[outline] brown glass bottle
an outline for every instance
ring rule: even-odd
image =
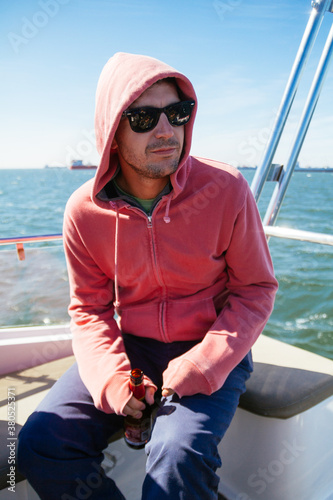
[[[146,405],[146,407],[141,418],[140,419],[136,419],[130,416],[125,416],[124,427],[124,433],[125,443],[132,448],[139,449],[143,448],[149,439],[151,428],[151,412],[150,407]],[[139,369],[133,369],[130,374],[129,386],[135,398],[139,400],[143,401],[145,397],[145,389],[143,381],[143,372]]]

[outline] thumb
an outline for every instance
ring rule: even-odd
[[[162,388],[162,396],[165,397],[171,396],[171,395],[175,393],[175,391],[173,389],[169,388]]]

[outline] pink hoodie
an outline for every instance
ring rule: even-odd
[[[221,387],[229,373],[246,355],[266,324],[272,309],[277,286],[267,245],[257,208],[247,183],[238,171],[227,165],[189,156],[195,109],[189,123],[185,127],[185,145],[178,169],[171,177],[172,191],[161,198],[149,218],[143,210],[117,198],[108,198],[105,187],[114,175],[118,165],[117,152],[110,148],[123,111],[146,89],[162,78],[175,77],[183,98],[196,98],[192,85],[186,77],[165,64],[150,57],[119,53],[108,61],[102,72],[97,91],[95,124],[97,145],[101,158],[95,177],[79,188],[68,201],[64,221],[64,243],[67,260],[71,294],[69,312],[72,318],[73,346],[82,379],[93,397],[96,407],[106,412],[121,414],[131,395],[128,386],[130,364],[123,345],[122,332],[166,342],[185,340],[202,340],[196,346],[180,357],[172,360],[163,375],[163,386],[173,388],[180,397],[197,393],[210,394]],[[114,320],[115,304],[120,316]],[[154,385],[147,378],[146,385]]]

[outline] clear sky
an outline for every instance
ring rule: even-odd
[[[146,54],[161,59],[184,73],[192,80],[198,95],[198,112],[194,135],[192,154],[240,165],[254,166],[260,163],[268,136],[281,100],[294,59],[311,11],[311,0],[35,0],[1,0],[0,10],[1,62],[0,94],[1,98],[1,141],[0,168],[67,166],[73,158],[95,163],[99,160],[95,149],[93,129],[95,90],[100,73],[107,60],[117,51]],[[300,157],[301,166],[333,166],[332,149],[333,117],[333,66],[331,66]],[[333,18],[333,14],[327,13],[304,74],[287,129],[287,135],[275,157],[276,162],[286,163],[304,103]]]

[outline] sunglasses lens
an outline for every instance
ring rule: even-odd
[[[148,131],[152,129],[156,126],[158,119],[158,113],[152,108],[148,108],[142,109],[136,112],[132,112],[129,117],[130,121],[130,125],[133,131],[138,132],[144,132]]]
[[[194,101],[184,101],[168,106],[165,110],[166,114],[170,123],[175,126],[180,126],[185,124],[189,121],[194,104]]]

